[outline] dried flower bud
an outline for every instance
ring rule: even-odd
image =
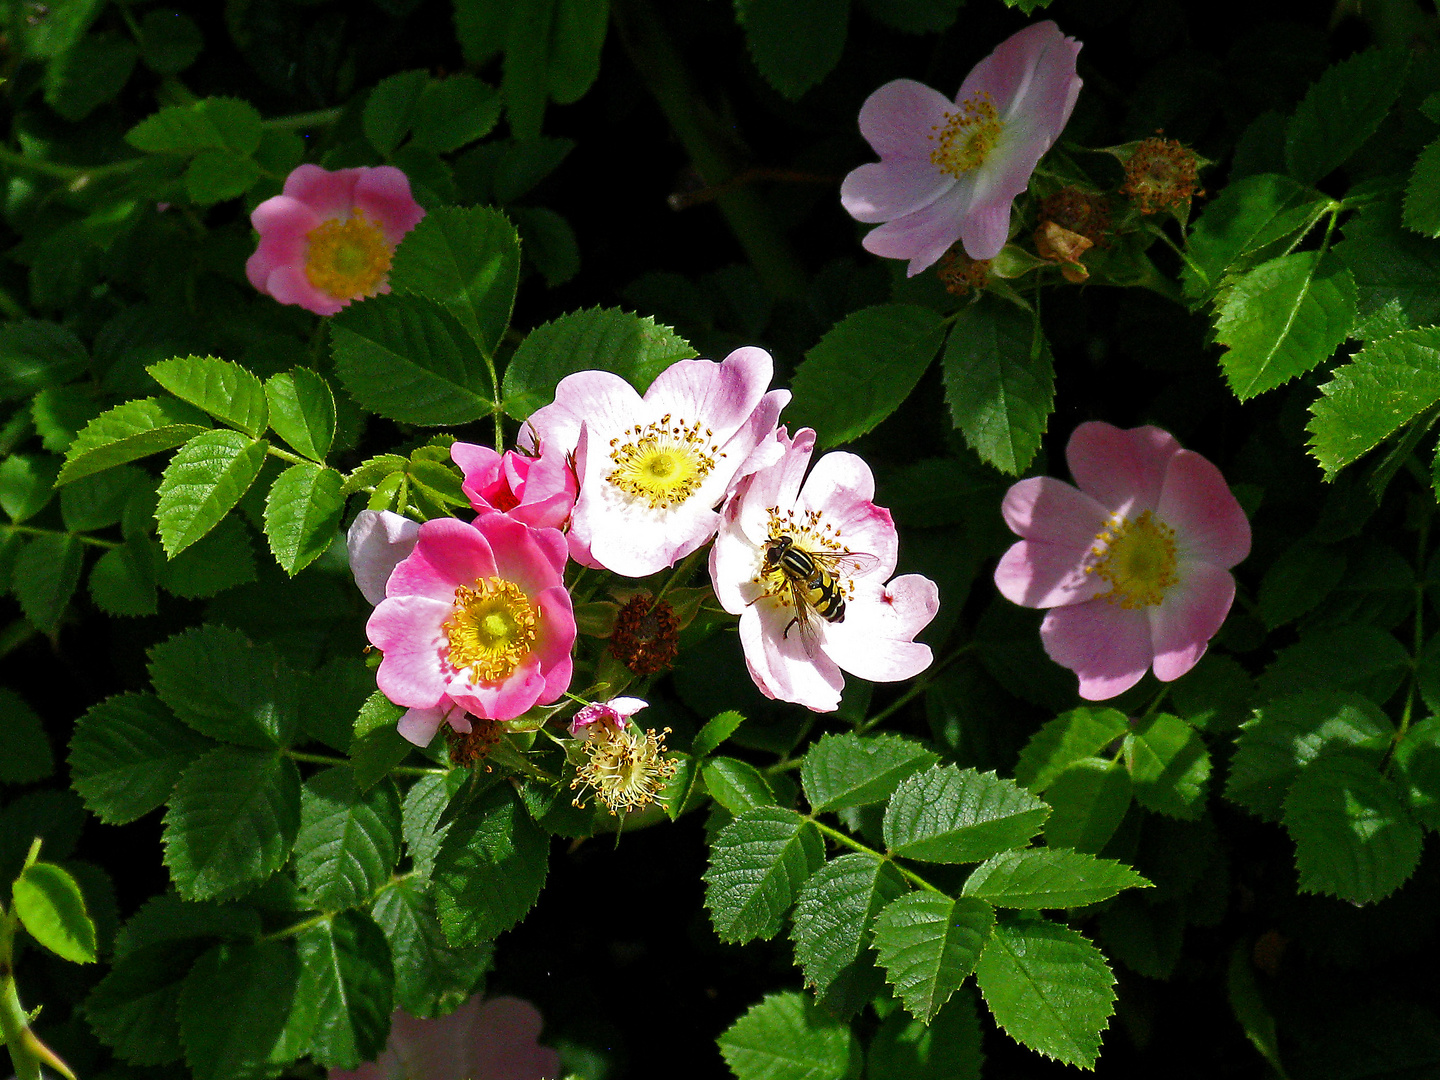
[[[956,296],[965,296],[971,289],[980,290],[988,284],[991,260],[976,260],[967,255],[958,243],[942,256],[937,269],[937,275],[948,292]]]
[[[1152,136],[1139,142],[1125,163],[1126,181],[1119,191],[1128,197],[1144,215],[1174,209],[1186,203],[1196,194],[1204,194],[1197,189],[1199,162],[1194,152],[1183,147],[1179,141]]]
[[[1111,214],[1109,200],[1102,194],[1089,192],[1074,186],[1066,186],[1040,202],[1038,214],[1040,222],[1053,222],[1062,228],[1086,238],[1096,246],[1104,248],[1110,245]]]
[[[654,599],[646,594],[637,594],[625,603],[617,615],[610,645],[611,653],[637,675],[650,675],[665,669],[673,662],[678,650],[679,620],[670,604],[664,599]]]
[[[471,730],[467,733],[461,733],[448,726],[443,729],[451,764],[457,767],[468,767],[477,761],[484,759],[499,742],[503,731],[503,725],[499,722],[471,717]]]
[[[1042,258],[1060,263],[1062,276],[1073,284],[1088,280],[1089,272],[1080,262],[1081,256],[1094,245],[1092,241],[1085,236],[1065,228],[1053,221],[1046,220],[1036,231],[1034,237],[1037,252]]]

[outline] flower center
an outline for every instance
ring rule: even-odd
[[[933,128],[928,138],[936,144],[930,155],[932,163],[943,172],[958,177],[982,165],[998,141],[1004,127],[988,92],[983,91],[965,99],[955,112],[946,111],[946,122]]]
[[[666,509],[684,502],[698,489],[715,465],[718,455],[711,429],[677,420],[668,413],[658,421],[644,426],[638,424],[610,442],[611,458],[616,467],[605,477],[609,482],[624,491],[645,501],[653,509]]]
[[[1163,601],[1166,590],[1177,582],[1175,531],[1146,511],[1134,519],[1112,519],[1112,524],[1098,535],[1091,553],[1099,560],[1086,568],[1085,573],[1095,573],[1112,585],[1111,591],[1103,597],[1128,609],[1157,605]]]
[[[584,786],[591,788],[612,814],[641,807],[652,801],[678,766],[677,761],[664,758],[664,736],[671,731],[668,727],[659,732],[650,730],[637,737],[623,725],[616,729],[598,733],[584,744],[586,760],[579,768],[570,786],[574,789]],[[572,804],[578,807],[583,805],[583,795],[576,797]]]
[[[476,581],[473,587],[461,586],[456,589],[452,613],[443,625],[449,644],[448,662],[457,670],[471,669],[471,683],[501,680],[508,676],[531,651],[536,639],[536,613],[516,583],[493,577]]]
[[[307,233],[306,277],[315,288],[337,299],[353,299],[374,294],[390,269],[393,250],[386,240],[382,229],[357,209],[348,219],[328,219]]]

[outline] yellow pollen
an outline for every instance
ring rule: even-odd
[[[998,141],[1004,128],[988,92],[983,91],[965,99],[954,113],[947,110],[945,123],[934,127],[928,138],[936,144],[930,155],[931,162],[943,172],[958,177],[982,165]]]
[[[585,758],[570,786],[572,790],[584,786],[592,789],[612,815],[642,807],[653,800],[678,766],[676,760],[664,758],[664,736],[671,732],[668,727],[659,732],[650,729],[637,737],[625,726],[616,729],[603,724],[600,731],[585,741]],[[573,805],[583,807],[582,795],[573,799]]]
[[[507,677],[532,650],[536,639],[536,614],[528,599],[516,584],[507,580],[493,577],[456,588],[452,613],[443,625],[449,645],[448,661],[455,670],[470,669],[470,682],[497,681]]]
[[[645,425],[635,425],[610,442],[610,455],[615,467],[606,477],[607,481],[629,494],[645,501],[653,509],[666,509],[684,502],[699,488],[722,454],[718,453],[711,429],[677,420],[667,414],[658,421]]]
[[[1097,536],[1091,553],[1098,560],[1084,569],[1087,574],[1094,573],[1111,584],[1111,590],[1101,597],[1128,610],[1161,604],[1166,591],[1177,582],[1175,533],[1173,529],[1157,519],[1147,510],[1134,519],[1112,518],[1111,524]]]
[[[379,225],[367,219],[363,212],[356,209],[348,219],[328,219],[307,233],[306,277],[313,287],[337,299],[353,299],[374,295],[390,269],[393,251]]]

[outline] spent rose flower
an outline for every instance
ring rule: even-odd
[[[1054,22],[1044,21],[1017,32],[971,70],[953,101],[923,84],[907,79],[891,81],[870,94],[859,114],[860,132],[882,159],[849,172],[841,187],[842,206],[860,223],[885,223],[868,233],[862,243],[867,250],[884,257],[909,260],[908,274],[912,276],[934,264],[958,239],[972,260],[995,258],[1007,240],[1012,200],[1027,188],[1032,171],[1067,123],[1082,84],[1075,71],[1080,43],[1063,35]]]
[[[258,248],[246,262],[247,276],[254,287],[284,304],[297,304],[319,315],[334,315],[353,300],[389,292],[387,277],[393,255],[401,239],[424,217],[425,212],[412,197],[406,174],[391,166],[351,168],[332,172],[310,163],[292,170],[281,193],[257,205],[250,218],[260,237]]]
[[[1001,507],[1008,527],[1022,538],[1001,559],[994,576],[1001,594],[1019,605],[1050,609],[1041,626],[1042,643],[1052,659],[1078,674],[1080,696],[1091,701],[1112,697],[1135,685],[1151,667],[1160,681],[1177,679],[1197,663],[1228,613],[1236,588],[1229,569],[1246,557],[1250,546],[1250,524],[1217,468],[1201,455],[1183,449],[1171,434],[1151,426],[1123,430],[1100,421],[1077,426],[1066,448],[1067,461],[1078,488],[1046,476],[1023,480],[1011,487]]]
[[[590,791],[613,815],[640,809],[654,801],[678,767],[678,760],[665,757],[664,739],[671,729],[653,730],[632,729],[628,719],[649,705],[643,699],[620,697],[607,702],[587,704],[576,714],[570,726],[570,734],[580,740],[580,760],[570,787]],[[574,806],[583,808],[585,795],[583,790],[573,801]]]
[[[561,1065],[557,1052],[538,1043],[544,1019],[532,1003],[513,997],[497,997],[484,1000],[477,995],[447,1016],[423,1020],[398,1010],[392,1015],[390,1036],[386,1048],[377,1059],[354,1070],[328,1070],[328,1080],[556,1080]]]
[[[617,731],[624,728],[629,718],[648,706],[647,702],[641,699],[629,697],[617,697],[606,702],[587,704],[580,709],[572,720],[569,729],[572,737],[591,737],[602,730]]]
[[[361,592],[372,605],[378,605],[385,597],[385,586],[395,567],[414,550],[420,527],[419,523],[390,511],[367,510],[360,511],[347,533],[347,547],[352,574]]]
[[[475,510],[479,513],[498,511],[530,526],[563,529],[568,522],[578,491],[575,473],[564,453],[542,444],[534,455],[511,451],[503,454],[482,445],[456,442],[451,445],[451,458],[463,473],[463,490]]]
[[[561,576],[567,560],[566,538],[557,530],[531,528],[504,515],[495,513],[479,516],[472,525],[447,517],[421,524],[414,549],[387,578],[385,599],[376,607],[367,624],[368,639],[385,654],[377,672],[377,685],[392,702],[410,708],[398,727],[402,736],[425,746],[443,721],[462,733],[471,730],[465,712],[490,721],[517,717],[535,705],[552,703],[565,693],[572,674],[571,650],[577,633],[572,608]]]
[[[643,396],[620,376],[598,369],[569,375],[558,384],[554,402],[534,412],[520,435],[521,444],[573,455],[580,486],[568,533],[571,556],[581,563],[636,578],[655,573],[696,550],[714,535],[720,519],[715,510],[737,479],[773,458],[777,451],[773,436],[779,412],[790,398],[788,390],[767,391],[774,369],[770,355],[757,347],[736,349],[720,363],[702,359],[677,361],[658,376]]]
[[[791,441],[782,428],[778,438],[783,454],[776,463],[744,479],[724,508],[723,521],[710,557],[710,574],[716,595],[724,609],[740,616],[739,633],[752,679],[766,696],[801,704],[816,712],[838,709],[845,671],[871,681],[894,681],[912,677],[930,665],[930,647],[912,640],[938,612],[937,585],[920,575],[905,575],[886,582],[896,565],[898,536],[889,512],[873,504],[874,480],[868,465],[853,454],[838,452],[822,456],[806,478],[815,440],[814,430],[801,429]],[[800,569],[808,559],[824,577],[803,579],[792,570],[798,564],[780,557],[791,547],[801,549]]]

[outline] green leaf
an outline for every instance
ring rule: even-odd
[[[1303,540],[1281,554],[1267,571],[1261,583],[1257,599],[1258,613],[1268,629],[1274,629],[1307,613],[1323,601],[1345,577],[1346,561],[1344,553],[1333,546]]]
[[[217,944],[200,957],[186,978],[180,995],[178,1012],[186,1059],[196,1080],[254,1080],[275,1074],[266,1062],[283,1033],[294,1000],[299,970],[292,942],[284,940]]]
[[[1432,241],[1402,227],[1399,204],[1393,200],[1376,201],[1344,222],[1344,240],[1335,246],[1333,254],[1351,270],[1357,289],[1359,316],[1364,319],[1384,318],[1388,312],[1398,319],[1400,327],[1440,323],[1440,251]]]
[[[138,819],[163,804],[187,767],[212,744],[179,721],[159,699],[149,694],[121,694],[93,706],[77,722],[70,744],[69,763],[73,786],[85,802],[86,808],[106,824],[119,825]]]
[[[1057,779],[1063,770],[1076,761],[1099,755],[1106,747],[1125,736],[1130,731],[1128,718],[1118,710],[1098,707],[1081,707],[1069,711],[1048,722],[1034,734],[1021,752],[1015,766],[1015,780],[1033,794],[1041,794]]]
[[[402,423],[432,426],[463,424],[492,411],[491,391],[484,359],[462,324],[441,305],[422,297],[395,293],[369,298],[365,303],[349,305],[331,321],[332,349],[338,376],[360,406]]]
[[[1054,371],[1049,347],[1028,314],[1010,303],[983,301],[964,308],[955,321],[943,354],[945,392],[954,424],[963,434],[968,445],[985,461],[1004,472],[1015,476],[1026,469],[1037,451],[1054,403]]]
[[[556,0],[520,0],[511,5],[505,41],[502,87],[510,127],[516,137],[523,140],[536,138],[541,131],[548,92],[548,47],[551,41]]]
[[[432,888],[441,925],[451,946],[461,948],[489,941],[520,921],[538,898],[548,870],[549,838],[535,823],[508,785],[500,785],[486,792],[454,820],[442,844],[432,875]]]
[[[31,400],[31,415],[44,449],[52,453],[63,454],[88,422],[98,416],[103,407],[79,385],[63,385],[42,390]]]
[[[198,152],[187,167],[183,178],[187,195],[192,202],[204,207],[243,195],[257,183],[263,175],[260,167],[250,156],[223,149],[210,149]]]
[[[172,637],[151,648],[149,672],[157,694],[189,727],[214,738],[260,749],[289,746],[299,734],[299,699],[304,689],[299,674],[282,660],[274,646],[254,644],[240,632],[219,625],[202,625]]]
[[[103,554],[92,567],[89,579],[90,594],[97,607],[109,614],[119,616],[142,616],[155,614],[158,609],[157,577],[160,554],[158,547],[150,537],[141,535]]]
[[[1155,812],[1186,820],[1197,820],[1204,811],[1211,762],[1205,743],[1190,725],[1174,715],[1161,713],[1139,720],[1125,740],[1124,757],[1132,782],[1134,798],[1142,805]]]
[[[132,146],[142,151],[160,153],[194,154],[206,149],[229,150],[241,155],[253,154],[260,144],[263,129],[260,114],[247,102],[235,98],[215,97],[201,100],[188,105],[166,107],[138,124],[126,133],[125,139]]]
[[[117,936],[115,946],[116,957],[122,957],[157,944],[198,939],[248,940],[259,936],[261,929],[260,915],[256,909],[242,904],[213,902],[191,903],[183,901],[172,891],[152,897],[125,924]],[[207,946],[200,945],[196,949],[197,954]]]
[[[1225,275],[1249,268],[1255,263],[1282,253],[1279,249],[1298,232],[1315,222],[1332,202],[1312,188],[1279,174],[1264,173],[1240,178],[1226,185],[1206,207],[1190,231],[1187,247],[1189,258],[1181,274],[1186,295],[1194,300],[1206,297],[1220,287]]]
[[[53,637],[57,632],[66,608],[77,587],[83,563],[83,546],[77,537],[67,534],[47,534],[35,537],[26,544],[16,560],[12,577],[14,589],[25,617],[44,634]]]
[[[266,534],[271,550],[280,566],[292,576],[323,554],[337,538],[345,505],[342,489],[345,479],[338,471],[306,462],[290,466],[276,480],[266,500],[265,509]]]
[[[1349,748],[1370,754],[1377,765],[1392,740],[1395,728],[1381,709],[1358,694],[1331,692],[1306,692],[1270,701],[1242,726],[1232,761],[1225,796],[1266,820],[1280,822],[1287,792],[1305,768],[1324,751]]]
[[[209,597],[230,588],[256,581],[257,568],[249,531],[237,516],[227,516],[207,535],[174,558],[167,561],[161,560],[158,568],[159,584],[174,595],[190,599]]]
[[[145,369],[163,387],[176,397],[201,409],[223,423],[257,438],[264,434],[269,421],[265,389],[258,378],[240,365],[210,356],[191,356],[168,359]]]
[[[526,258],[539,270],[549,287],[553,288],[572,280],[580,269],[580,253],[578,240],[572,227],[565,217],[545,207],[516,206],[507,208],[516,226]]]
[[[0,783],[24,784],[47,778],[54,773],[54,761],[42,720],[18,694],[0,686],[0,723],[5,733],[5,752],[0,757]]]
[[[896,867],[867,853],[849,853],[821,865],[803,885],[797,898],[791,935],[797,961],[804,970],[805,980],[821,997],[869,945],[871,924],[882,907],[909,890]]]
[[[396,253],[389,281],[398,292],[417,294],[441,305],[462,324],[472,340],[486,355],[493,355],[508,325],[518,283],[521,247],[514,228],[501,212],[481,207],[433,209],[403,241]]]
[[[866,1073],[868,1080],[980,1080],[984,1059],[980,1027],[972,994],[967,991],[949,1002],[928,1025],[895,1009],[881,1024],[868,1047]]]
[[[945,325],[940,315],[930,309],[913,305],[892,304],[865,308],[848,315],[809,350],[793,376],[792,425],[814,427],[822,449],[855,440],[892,414],[909,395],[941,347]],[[798,5],[784,3],[775,5],[790,10]]]
[[[469,998],[489,967],[493,949],[489,944],[453,950],[446,942],[431,900],[421,884],[412,879],[403,879],[382,890],[370,912],[388,939],[394,965],[394,995],[396,1005],[417,1017],[435,1017],[449,1012]]]
[[[676,361],[697,356],[695,350],[668,327],[655,323],[653,319],[613,309],[594,308],[565,315],[533,329],[517,348],[506,369],[504,379],[505,412],[519,421],[553,400],[557,383],[566,376],[584,370],[606,370],[622,376],[642,395],[656,376]]]
[[[820,82],[838,63],[845,43],[850,0],[735,0],[736,17],[745,31],[747,47],[756,66],[767,81],[787,99],[794,101]]]
[[[293,761],[275,752],[222,745],[203,756],[187,769],[176,786],[164,820],[164,861],[182,898],[200,900],[239,894],[270,876],[286,863],[299,827],[301,793],[299,776]]]
[[[388,879],[399,857],[401,826],[399,798],[392,784],[378,784],[362,795],[348,766],[324,769],[306,781],[302,792],[300,828],[295,843],[296,880],[315,905],[325,911],[338,911],[368,902],[374,891]]]
[[[153,498],[158,479],[134,466],[122,465],[65,485],[60,490],[61,515],[67,530],[74,532],[91,532],[124,522],[132,502],[145,498],[147,493]],[[145,521],[142,531],[149,532],[153,505],[143,513]],[[134,528],[122,526],[127,537],[133,536]]]
[[[1312,418],[1307,426],[1310,450],[1330,478],[1440,400],[1440,327],[1403,331],[1371,343],[1335,371],[1311,407]]]
[[[392,959],[386,936],[368,915],[355,911],[346,911],[304,929],[295,938],[301,976],[295,991],[297,1007],[302,1001],[315,1017],[308,1053],[321,1065],[334,1069],[350,1069],[376,1058],[384,1049],[390,1030],[393,984]]]
[[[998,923],[975,970],[978,984],[996,1022],[1010,1037],[1051,1059],[1089,1069],[1098,1057],[1100,1040],[1113,1009],[1115,980],[1101,953],[1084,936],[1067,927],[1046,921],[1024,919]]]
[[[197,59],[203,48],[204,40],[202,33],[190,17],[175,10],[154,9],[146,13],[140,22],[140,40],[142,57],[147,65],[158,74],[166,76],[175,75],[187,68]]]
[[[1000,779],[993,773],[982,774],[973,769],[961,770],[954,766],[935,766],[907,778],[898,787],[884,817],[884,841],[892,854],[931,862],[950,863],[979,862],[998,852],[1025,845],[1042,827],[1050,808],[1009,780]]]
[[[1312,689],[1354,690],[1383,702],[1398,686],[1410,667],[1410,659],[1405,649],[1393,635],[1377,627],[1364,624],[1353,624],[1309,633],[1294,644],[1281,649],[1259,681],[1261,694],[1271,697]]]
[[[746,719],[741,713],[731,710],[716,715],[703,726],[692,741],[691,754],[698,759],[710,755],[723,744]]]
[[[961,895],[980,898],[998,907],[1036,909],[1057,909],[1083,906],[1107,899],[1126,889],[1151,885],[1146,878],[1122,863],[1070,850],[1040,848],[1000,853],[976,868],[965,882]]]
[[[450,826],[449,820],[441,825],[441,820],[451,800],[464,782],[466,774],[463,770],[454,770],[443,774],[425,776],[416,781],[406,793],[402,803],[402,834],[412,866],[413,878],[421,882],[428,880],[436,857]]]
[[[605,40],[609,17],[609,0],[556,0],[555,4],[546,79],[549,97],[557,103],[568,104],[576,102],[587,92],[598,76],[601,51]]]
[[[1433,238],[1440,237],[1440,139],[1426,147],[1416,161],[1406,188],[1403,213],[1403,224],[1408,228]]]
[[[1396,783],[1411,814],[1425,827],[1433,831],[1440,831],[1440,717],[1432,716],[1411,726],[1395,747],[1393,762]]]
[[[916,34],[941,32],[953,26],[962,0],[860,0],[862,7],[873,17],[898,30]]]
[[[441,154],[448,154],[489,134],[499,119],[502,105],[500,95],[494,87],[464,72],[450,75],[442,80],[428,80],[415,104],[411,122],[414,144]]]
[[[920,890],[898,898],[885,907],[875,922],[875,947],[888,982],[894,987],[910,1014],[928,1024],[973,970],[996,924],[992,905],[977,898],[953,898],[937,893]]]
[[[52,498],[60,464],[59,459],[49,455],[13,454],[0,463],[0,506],[13,522],[21,523],[43,510]]]
[[[394,705],[377,689],[362,706],[354,726],[354,735],[349,748],[357,784],[362,791],[367,790],[384,777],[409,754],[414,747],[398,733],[396,723],[406,710],[402,707]]]
[[[1123,765],[1097,758],[1088,758],[1069,764],[1046,790],[1046,799],[1053,811],[1045,826],[1045,842],[1050,847],[1069,848],[1092,853],[1099,852],[1118,828],[1130,805],[1132,790],[1131,778]]]
[[[26,867],[13,886],[14,910],[24,927],[39,944],[65,959],[78,963],[93,963],[97,960],[95,927],[88,913],[79,887],[69,873],[59,866],[44,862],[36,862]]]
[[[1279,386],[1323,363],[1348,336],[1358,317],[1356,284],[1350,273],[1338,260],[1322,260],[1320,251],[1290,253],[1263,263],[1233,281],[1220,296],[1214,338],[1228,348],[1220,362],[1231,389],[1242,401]]]
[[[362,125],[366,137],[379,154],[387,156],[395,151],[411,129],[420,97],[430,80],[424,70],[410,70],[391,75],[378,83],[367,98],[362,117]]]
[[[1330,67],[1306,94],[1286,128],[1286,165],[1292,177],[1313,185],[1352,157],[1378,128],[1401,92],[1408,68],[1408,55],[1392,50],[1368,50]]]
[[[801,775],[806,796],[816,813],[883,802],[889,799],[901,781],[921,770],[938,764],[938,756],[917,742],[891,734],[866,737],[847,733],[825,736],[809,749],[803,761]]]
[[[1358,904],[1377,901],[1391,894],[1410,877],[1419,861],[1423,835],[1420,827],[1410,817],[1394,789],[1383,778],[1372,758],[1336,749],[1317,757],[1300,773],[1284,801],[1283,823],[1295,843],[1299,891],[1324,893]]]
[[[156,1066],[179,1060],[183,1053],[177,1012],[185,977],[205,946],[199,942],[170,942],[142,947],[122,957],[92,991],[84,1004],[85,1015],[98,1036],[124,1059],[138,1066]]]
[[[722,1055],[737,1080],[859,1080],[863,1062],[860,1048],[849,1028],[822,1010],[805,995],[792,991],[770,994],[742,1016],[716,1040]]]
[[[774,806],[776,801],[768,782],[755,767],[733,758],[721,757],[704,762],[702,774],[706,787],[715,801],[732,814],[738,815],[759,806]]]
[[[26,53],[36,58],[54,59],[69,51],[94,22],[104,6],[104,0],[75,0],[70,3],[49,8],[31,25],[26,26],[22,39]]]
[[[780,930],[784,918],[805,880],[824,862],[824,847],[816,828],[793,811],[777,807],[756,807],[740,814],[722,830],[712,843],[710,866],[703,876],[707,886],[705,901],[717,934],[722,941],[742,943],[758,937],[769,939]]]
[[[33,320],[9,321],[0,326],[0,401],[26,399],[43,390],[65,384],[85,371],[89,363],[89,354],[74,333],[56,323]]]
[[[156,513],[161,541],[168,556],[173,556],[203,537],[238,503],[258,474],[265,460],[268,444],[237,431],[219,430],[196,436],[181,447],[165,470],[159,489],[159,501]]]
[[[333,394],[327,382],[310,368],[296,367],[289,372],[272,375],[264,384],[271,429],[298,453],[322,464],[332,445],[336,427],[336,409]]]
[[[70,446],[57,483],[63,485],[104,470],[178,446],[209,429],[209,421],[203,412],[185,403],[167,398],[146,398],[125,403],[109,410],[88,423]]]

